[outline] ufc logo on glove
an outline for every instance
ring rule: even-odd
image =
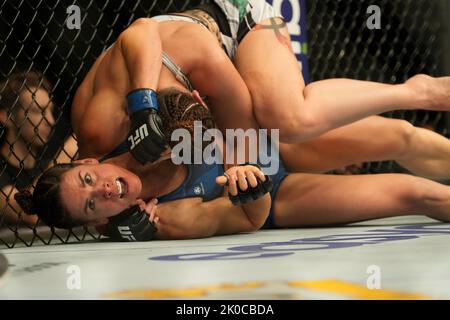
[[[119,225],[118,230],[123,239],[126,239],[130,241],[136,241],[135,237],[133,236],[132,232],[128,226],[120,226]]]
[[[133,150],[144,138],[148,136],[148,134],[147,125],[145,124],[136,129],[134,135],[128,137],[128,141],[130,142],[130,150]]]

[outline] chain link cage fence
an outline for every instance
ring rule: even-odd
[[[449,60],[448,49],[450,36],[449,29],[450,8],[449,1],[433,0],[429,1],[415,0],[383,0],[379,1],[365,0],[343,0],[311,1],[307,2],[307,16],[309,48],[310,75],[312,80],[341,77],[390,83],[402,83],[415,74],[424,73],[439,77],[449,73]],[[445,136],[449,135],[449,119],[446,113],[422,111],[395,111],[383,115],[407,120],[417,126],[424,127],[434,130]],[[355,169],[360,173],[406,172],[394,162],[365,163]],[[381,10],[381,30],[371,30],[366,27],[368,7],[376,4]]]
[[[78,241],[91,241],[99,239],[98,233],[88,228],[77,228],[69,231],[50,228],[24,214],[13,201],[13,196],[17,189],[33,185],[34,180],[45,169],[57,161],[69,161],[76,157],[76,142],[72,137],[69,118],[71,102],[77,88],[98,55],[109,46],[124,29],[137,18],[188,9],[203,2],[183,0],[162,1],[148,0],[95,1],[91,0],[50,0],[46,1],[30,0],[7,1],[3,0],[0,5],[0,98],[1,124],[0,128],[1,152],[0,180],[2,184],[0,194],[0,248]],[[343,77],[392,83],[398,83],[417,73],[440,75],[445,71],[445,47],[449,36],[445,16],[448,11],[448,0],[306,0],[308,29],[310,76],[312,81],[334,77]],[[406,119],[418,126],[426,126],[444,135],[448,133],[447,116],[443,112],[391,112],[387,116]],[[374,4],[382,9],[382,30],[370,30],[365,27],[367,7]],[[68,8],[74,3],[81,9],[81,29],[67,29]],[[364,172],[390,172],[400,170],[391,163],[364,164]]]

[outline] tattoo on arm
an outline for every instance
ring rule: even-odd
[[[285,46],[291,50],[290,44],[289,43],[289,39],[283,35],[280,31],[282,29],[286,26],[286,22],[282,20],[277,21],[275,18],[270,18],[270,25],[266,25],[258,24],[253,28],[254,31],[263,30],[273,30],[277,39],[281,44]]]

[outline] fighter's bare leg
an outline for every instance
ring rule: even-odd
[[[410,137],[414,127],[409,123],[405,121],[376,116],[372,116],[345,126],[332,130],[313,140],[297,144],[280,144],[280,152],[285,164],[290,171],[297,172],[322,173],[354,164],[371,161],[380,161],[396,159],[404,156],[407,151],[410,147]]]
[[[372,116],[343,127],[331,131],[311,141],[299,144],[280,144],[280,152],[286,165],[291,171],[316,173],[325,172],[350,165],[364,162],[393,160],[415,174],[420,176],[439,179],[450,177],[450,140],[430,130],[415,127],[407,121],[376,116]]]
[[[297,143],[312,139],[326,132],[369,116],[397,109],[417,109],[450,110],[450,77],[442,78],[434,78],[423,75],[416,76],[403,84],[393,85],[345,79],[332,79],[315,82],[305,86],[297,61],[292,51],[288,30],[280,18],[264,20],[244,37],[238,48],[235,62],[237,68],[248,87],[252,96],[254,111],[259,124],[263,127],[271,129],[280,129],[280,140],[286,143]]]
[[[450,187],[438,183],[427,179],[408,175],[394,174],[339,176],[295,173],[289,176],[284,180],[276,196],[274,221],[278,227],[300,227],[342,224],[381,218],[410,215],[426,215],[431,218],[446,222],[450,222]]]
[[[414,127],[414,129],[411,133],[409,143],[409,147],[402,157],[394,159],[397,163],[406,168],[413,173],[420,176],[434,179],[448,179],[450,176],[450,141],[446,138],[428,129]]]

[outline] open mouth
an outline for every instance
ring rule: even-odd
[[[128,192],[128,188],[127,184],[123,179],[123,178],[118,177],[115,181],[118,191],[119,197],[120,199],[124,197]]]

